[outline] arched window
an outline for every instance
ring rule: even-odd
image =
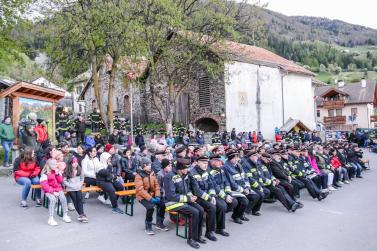
[[[124,98],[124,113],[126,114],[130,114],[131,110],[131,107],[129,95],[125,95]]]

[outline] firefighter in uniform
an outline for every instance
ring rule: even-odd
[[[275,150],[272,155],[272,160],[269,164],[269,166],[273,176],[276,177],[279,181],[279,185],[281,185],[287,192],[290,196],[292,198],[302,207],[304,207],[302,203],[297,201],[294,196],[294,186],[292,183],[292,178],[290,175],[290,171],[283,167],[283,165],[281,155],[283,151],[281,151]]]
[[[210,175],[213,181],[213,182],[217,197],[223,199],[228,204],[227,212],[233,211],[232,218],[234,219],[238,219],[242,217],[248,204],[248,200],[244,197],[232,197],[232,193],[230,185],[226,177],[225,173],[223,169],[223,164],[221,160],[221,156],[217,155],[212,155],[210,158]]]
[[[262,179],[263,180],[263,184],[265,188],[269,190],[271,194],[275,196],[283,205],[288,211],[290,211],[294,212],[298,209],[301,208],[299,204],[295,202],[294,198],[289,195],[284,188],[279,184],[279,180],[272,176],[271,172],[268,167],[270,162],[271,162],[271,155],[267,153],[263,153],[260,157],[260,159],[258,162],[257,168],[257,172],[261,180]]]
[[[91,122],[92,126],[92,132],[97,133],[95,132],[99,132],[100,128],[100,126],[101,118],[99,113],[97,109],[95,109],[90,115]]]
[[[306,168],[304,167],[304,163],[301,162],[299,158],[300,157],[300,153],[297,148],[294,148],[290,155],[289,156],[288,161],[289,167],[292,173],[292,176],[303,183],[312,197],[313,199],[317,199],[320,201],[326,198],[328,194],[329,193],[324,193],[320,191],[320,190],[314,182],[310,178],[306,177]]]
[[[288,172],[290,177],[291,177],[291,184],[293,185],[294,191],[294,195],[297,197],[295,198],[300,198],[300,190],[305,187],[305,184],[299,180],[297,178],[296,171],[298,171],[297,168],[292,166],[292,161],[291,163],[289,155],[287,151],[282,151],[281,155],[282,159],[281,165],[282,164],[284,168]],[[289,146],[288,149],[291,149]]]
[[[220,136],[218,132],[217,131],[214,135],[213,133],[211,140],[212,140],[212,144],[220,144],[221,142]]]
[[[194,195],[198,197],[198,204],[202,206],[207,213],[206,220],[206,230],[205,237],[212,241],[218,241],[214,234],[215,231],[220,234],[224,236],[230,236],[225,230],[225,215],[227,210],[227,206],[226,202],[222,199],[217,197],[215,188],[212,180],[208,170],[208,164],[209,158],[203,155],[198,157],[196,162],[197,164],[190,171],[193,178],[193,185]]]
[[[174,170],[163,177],[163,185],[165,193],[166,209],[168,211],[175,211],[190,217],[189,234],[187,242],[190,246],[197,249],[200,248],[199,243],[205,244],[206,240],[202,236],[202,224],[204,212],[204,209],[197,203],[198,197],[194,196],[192,190],[193,180],[188,171],[190,163],[190,159],[178,159]]]
[[[255,207],[259,204],[262,198],[250,188],[250,184],[246,178],[245,173],[242,168],[242,167],[239,163],[239,155],[238,151],[234,150],[227,151],[227,160],[224,166],[224,170],[232,191],[232,196],[239,197],[245,197],[249,200],[247,208],[254,212]],[[240,220],[249,221],[244,215],[237,219],[235,217],[233,222],[240,223]]]
[[[64,140],[64,136],[65,132],[68,132],[70,128],[68,117],[66,113],[62,112],[59,116],[58,119],[59,119],[57,124],[58,126],[57,130],[59,134],[59,142],[62,142]]]
[[[259,211],[261,207],[263,199],[268,198],[270,195],[270,191],[267,189],[263,187],[263,180],[258,171],[257,167],[258,163],[257,164],[258,158],[258,152],[254,150],[249,150],[251,151],[248,151],[244,158],[242,162],[242,166],[249,183],[252,190],[256,193],[262,198],[256,206],[252,214],[256,216],[260,216],[261,215]],[[246,213],[250,213],[250,209],[248,208],[247,207]]]
[[[121,130],[121,123],[119,118],[118,115],[116,115],[113,121],[113,123],[114,129]]]

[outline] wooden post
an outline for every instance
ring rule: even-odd
[[[56,140],[56,118],[55,116],[56,104],[54,101],[52,104],[52,137],[51,142],[55,142]]]
[[[13,96],[12,99],[12,120],[14,132],[16,136],[14,143],[16,146],[18,143],[18,131],[20,116],[21,111],[20,110],[20,104],[19,97],[17,96]]]

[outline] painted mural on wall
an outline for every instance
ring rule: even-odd
[[[42,101],[33,99],[25,98],[20,98],[21,113],[20,114],[20,121],[24,121],[27,120],[27,116],[31,113],[35,113],[37,116],[37,118],[42,119],[46,122],[46,126],[48,130],[49,136],[50,138],[52,135],[52,103],[50,102]]]

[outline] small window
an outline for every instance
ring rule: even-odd
[[[358,114],[358,112],[357,108],[351,108],[351,116],[354,116]]]
[[[206,76],[199,78],[199,105],[201,108],[210,107],[211,104],[210,95],[211,97],[210,88],[209,78]]]
[[[80,95],[82,91],[82,86],[78,86],[80,87],[77,87],[76,92],[79,96]]]
[[[333,109],[329,109],[328,112],[328,116],[330,117],[334,117],[335,115],[335,110]]]
[[[317,117],[320,117],[320,110],[317,110]]]
[[[336,109],[336,116],[342,116],[342,109]]]

